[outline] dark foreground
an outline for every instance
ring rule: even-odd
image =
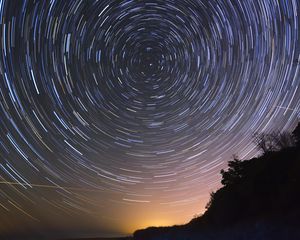
[[[229,227],[214,226],[208,227],[201,227],[199,226],[194,228],[187,226],[181,226],[165,228],[153,228],[137,231],[135,234],[134,240],[299,240],[300,238],[299,221],[291,223],[289,222],[282,224],[281,225],[282,221],[266,220],[261,220],[245,223],[238,223],[233,225]]]
[[[65,240],[133,240],[133,238],[131,237],[119,237],[115,238],[88,238],[72,239],[62,239]]]
[[[115,238],[88,238],[72,239],[62,239],[65,240],[133,240],[133,238],[131,237],[119,237]]]

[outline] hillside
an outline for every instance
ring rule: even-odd
[[[207,206],[206,212],[200,217],[193,219],[187,225],[168,227],[150,228],[134,232],[134,240],[177,240],[228,239],[300,239],[300,152],[300,123],[292,134],[281,133],[263,134],[256,135],[256,142],[262,151],[262,154],[258,157],[242,161],[236,158],[228,163],[228,170],[221,170],[223,187],[211,194],[211,198]]]

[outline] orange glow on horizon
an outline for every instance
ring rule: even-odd
[[[133,234],[136,230],[143,229],[150,227],[164,227],[185,224],[192,220],[195,215],[201,214],[205,212],[205,206],[208,200],[207,198],[202,202],[198,202],[194,204],[187,206],[177,207],[174,211],[166,212],[166,206],[158,205],[154,206],[152,205],[148,207],[144,205],[139,206],[135,206],[132,210],[128,210],[129,212],[120,217],[126,218],[131,220],[120,219],[120,230],[126,234]]]

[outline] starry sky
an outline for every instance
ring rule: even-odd
[[[107,236],[129,234],[141,227],[187,223],[196,214],[203,213],[210,193],[220,187],[220,170],[225,167],[233,154],[237,154],[241,159],[249,159],[258,153],[251,139],[254,133],[274,130],[291,131],[296,125],[300,115],[299,43],[300,39],[299,24],[300,4],[298,0],[70,0],[0,0],[0,33],[1,37],[0,90],[0,235],[21,234],[39,234],[43,236]]]

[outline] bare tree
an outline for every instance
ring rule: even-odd
[[[295,141],[293,137],[290,133],[286,132],[281,132],[283,133],[277,132],[273,132],[272,134],[272,138],[277,150],[280,150],[286,148],[291,147],[295,145]]]
[[[265,153],[269,152],[274,151],[274,146],[272,144],[271,137],[270,139],[270,134],[262,133],[255,133],[253,137],[253,141],[256,145],[258,149]]]
[[[295,145],[295,141],[293,137],[290,133],[286,132],[272,131],[274,132],[268,133],[259,133],[254,134],[253,138],[253,142],[257,145],[258,149],[262,151],[264,153],[276,151],[293,146]]]

